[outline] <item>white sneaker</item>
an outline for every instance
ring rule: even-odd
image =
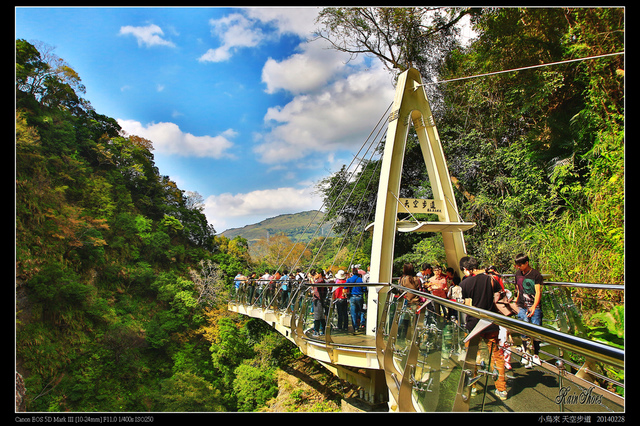
[[[534,365],[540,366],[541,365],[541,361],[538,355],[533,355],[531,358],[531,362],[530,360],[531,365],[536,364]]]
[[[507,391],[500,391],[496,389],[494,392],[494,393],[498,398],[502,400],[506,400],[507,398]]]

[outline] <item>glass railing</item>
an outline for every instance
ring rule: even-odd
[[[387,284],[367,283],[346,284],[327,283],[313,284],[291,280],[283,281],[247,280],[239,284],[231,298],[232,302],[273,312],[280,315],[292,315],[291,329],[297,338],[334,345],[365,347],[371,349],[375,348],[375,336],[366,336],[365,327],[368,313],[367,296],[369,289]]]
[[[375,291],[373,287],[381,285],[372,283],[342,284],[329,283],[317,284],[303,283],[294,304],[295,308],[293,311],[297,338],[317,343],[334,346],[339,345],[345,347],[350,346],[375,350],[375,337],[366,334],[365,330],[368,312],[367,300],[369,291]]]
[[[452,309],[446,316],[437,315],[429,308],[426,297],[416,305],[405,304],[406,290],[398,286],[379,292],[379,302],[383,307],[377,332],[379,364],[384,367],[387,383],[399,411],[407,412],[430,412],[437,411],[446,412],[453,411],[467,349],[463,341],[467,333],[459,325],[458,313]]]
[[[553,328],[536,326],[513,318],[475,308],[395,285],[385,291],[380,291],[379,298],[382,308],[377,334],[379,364],[384,368],[391,397],[398,411],[454,411],[557,412],[624,412],[624,399],[619,392],[624,386],[621,380],[612,380],[594,369],[586,374],[583,367],[585,359],[597,360],[603,369],[616,368],[624,374],[624,351],[564,332],[572,327],[581,327],[580,315],[562,290],[547,299],[553,310],[561,309]],[[503,345],[492,348],[478,336],[468,338],[469,334],[463,325],[468,314],[500,325],[504,338]],[[490,349],[512,368],[504,370],[507,387],[506,396],[494,393],[499,374],[495,355],[492,361]],[[530,363],[531,355],[516,349],[522,345],[523,338],[534,338],[541,342],[540,359]],[[422,298],[420,304],[411,306],[405,300],[408,291]],[[445,315],[437,315],[432,308],[434,302],[445,308]]]
[[[240,281],[237,287],[234,286],[234,290],[230,300],[235,303],[237,303],[258,308],[277,310],[283,312],[289,310],[300,288],[300,283],[293,280],[264,280],[258,279],[252,280],[248,280]]]

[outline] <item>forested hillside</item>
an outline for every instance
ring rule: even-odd
[[[331,224],[323,222],[323,212],[314,210],[292,214],[284,214],[274,217],[266,219],[258,223],[247,225],[241,228],[234,228],[225,230],[222,235],[230,239],[240,236],[248,241],[250,245],[260,240],[265,239],[278,234],[283,234],[295,242],[308,242],[316,236],[326,236],[331,230]],[[323,227],[318,231],[318,226],[324,223]]]
[[[276,367],[294,356],[294,346],[259,321],[229,314],[225,305],[233,276],[248,269],[247,240],[216,238],[194,194],[186,193],[154,166],[152,142],[133,135],[123,135],[116,121],[93,110],[89,102],[81,97],[85,90],[74,70],[45,47],[46,55],[24,40],[16,41],[16,370],[24,379],[26,391],[22,409],[32,411],[253,411],[277,395]]]

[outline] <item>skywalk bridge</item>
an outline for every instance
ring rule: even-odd
[[[580,315],[569,295],[569,283],[545,283],[544,300],[546,323],[542,327],[392,284],[380,283],[356,284],[367,287],[374,303],[367,306],[365,316],[378,318],[374,333],[353,329],[351,314],[348,309],[348,330],[338,330],[338,313],[329,290],[325,305],[326,326],[323,334],[315,335],[312,305],[312,286],[334,287],[350,285],[291,283],[292,292],[284,297],[281,288],[258,294],[259,283],[249,282],[241,286],[229,305],[231,311],[262,319],[295,344],[304,354],[317,360],[338,377],[361,388],[362,399],[373,406],[387,403],[389,411],[408,412],[479,411],[530,412],[558,413],[567,412],[584,412],[612,413],[624,411],[624,398],[610,389],[624,389],[624,384],[607,378],[594,369],[595,363],[624,372],[624,351],[574,335],[582,328]],[[509,330],[514,341],[511,351],[511,370],[507,371],[508,397],[503,402],[493,394],[496,371],[489,367],[488,349],[476,336],[465,342],[469,334],[463,326],[465,315],[471,315],[497,324]],[[404,292],[411,292],[457,312],[449,318],[435,314],[425,306],[417,314],[407,309],[404,303]],[[523,355],[516,350],[522,334],[541,341],[541,363],[530,369],[524,369],[521,359]],[[608,291],[623,291],[624,286],[597,286]],[[476,388],[475,397],[471,392],[472,387]]]
[[[313,334],[312,286],[336,286],[332,284],[287,283],[291,293],[283,294],[279,288],[263,291],[246,282],[229,303],[229,310],[264,320],[298,346],[303,353],[319,361],[340,378],[361,387],[363,399],[372,404],[386,403],[389,411],[409,412],[461,411],[564,412],[624,412],[624,351],[586,338],[582,325],[581,316],[568,291],[571,286],[595,286],[588,284],[546,282],[543,301],[545,323],[539,326],[399,286],[392,276],[396,232],[441,232],[447,266],[453,267],[460,278],[459,260],[467,255],[463,232],[476,226],[459,215],[447,165],[435,123],[419,72],[411,68],[398,76],[395,98],[377,125],[386,125],[386,139],[376,143],[376,136],[363,154],[359,155],[369,142],[365,142],[355,158],[360,160],[353,170],[360,168],[367,156],[382,151],[376,206],[369,212],[375,216],[372,223],[350,223],[348,228],[372,232],[370,281],[365,299],[366,313],[362,328],[354,329],[349,317],[347,330],[338,330],[338,313],[331,299],[325,301],[326,328],[322,334]],[[507,373],[508,397],[503,401],[492,393],[495,373],[489,361],[490,357],[477,334],[467,332],[464,326],[466,315],[480,318],[479,324],[494,323],[510,331],[514,344],[510,349],[512,370]],[[408,133],[411,125],[418,139],[429,178],[432,199],[401,198],[401,177]],[[522,354],[516,350],[523,335],[541,341],[541,363],[530,369],[522,368]],[[454,318],[440,316],[431,311],[428,303],[414,313],[403,304],[408,291],[456,312]],[[611,380],[596,369],[595,365],[614,372],[618,380]],[[603,291],[624,291],[624,285],[612,286],[594,285]],[[344,205],[355,204],[363,200],[347,199]],[[354,176],[352,172],[344,178],[347,182]]]

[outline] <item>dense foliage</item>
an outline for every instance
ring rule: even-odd
[[[258,409],[276,393],[274,369],[292,353],[293,345],[259,321],[230,314],[225,308],[234,275],[247,267],[248,247],[246,240],[218,238],[204,216],[198,194],[186,193],[167,177],[161,175],[154,164],[151,141],[123,133],[114,119],[98,114],[80,95],[85,92],[79,76],[44,44],[37,47],[23,40],[16,40],[16,369],[24,378],[27,391],[25,408],[29,411],[230,411]]]
[[[544,270],[568,281],[623,283],[624,237],[624,75],[623,55],[604,58],[448,83],[443,88],[446,107],[442,113],[440,130],[450,162],[450,170],[466,193],[462,209],[466,217],[478,224],[469,237],[470,248],[488,262],[506,268],[513,252],[527,251]],[[471,46],[451,52],[443,79],[624,51],[624,17],[622,9],[498,9],[474,15],[472,20],[480,35]]]
[[[437,125],[462,218],[477,225],[465,234],[467,251],[478,258],[484,266],[494,265],[504,273],[513,273],[514,255],[527,252],[534,266],[557,281],[623,284],[624,272],[624,55],[624,8],[563,8],[409,9],[347,8],[325,9],[321,15],[321,37],[331,40],[338,50],[374,55],[397,73],[413,66],[421,72]],[[325,179],[317,188],[324,193],[326,205],[338,207],[329,210],[326,216],[338,221],[338,229],[350,242],[349,228],[366,226],[376,201],[378,159],[365,163],[355,177],[347,180],[345,169]],[[572,296],[582,311],[591,338],[624,348],[624,292],[619,291],[577,290]],[[404,262],[441,264],[447,263],[440,234],[415,235],[396,234],[394,266],[398,275]],[[430,184],[415,137],[410,131],[405,154],[400,197],[431,198]],[[452,42],[456,30],[453,25],[467,14],[477,37],[464,45]],[[610,54],[616,55],[530,69],[521,68]],[[623,373],[611,370],[605,374],[622,381]],[[424,13],[432,13],[433,20],[424,20]],[[357,194],[351,200],[340,194]]]
[[[419,67],[426,81],[454,81],[427,86],[462,218],[478,225],[466,234],[467,249],[485,264],[496,264],[501,271],[511,272],[513,255],[526,251],[540,269],[560,280],[580,282],[623,283],[624,275],[624,59],[622,55],[475,78],[463,77],[624,51],[624,10],[620,8],[506,8],[438,10],[428,26],[421,17],[423,13],[412,9],[377,10],[340,8],[323,10],[321,36],[333,40],[337,48],[351,52],[373,54],[393,68]],[[366,163],[356,178],[344,183],[344,170],[324,180],[320,186],[330,207],[336,202],[331,188],[346,183],[362,204],[337,202],[327,217],[338,219],[341,231],[369,216],[375,205],[377,184],[366,187],[380,159]],[[410,132],[406,153],[400,196],[428,198],[431,194],[428,178],[416,140]],[[438,236],[396,236],[396,258],[443,263],[444,257],[438,258]],[[442,43],[440,37],[456,33],[451,24],[457,22],[467,14],[477,35],[469,44]],[[422,47],[426,38],[439,48],[438,54],[428,54]],[[387,44],[370,42],[385,39]]]

